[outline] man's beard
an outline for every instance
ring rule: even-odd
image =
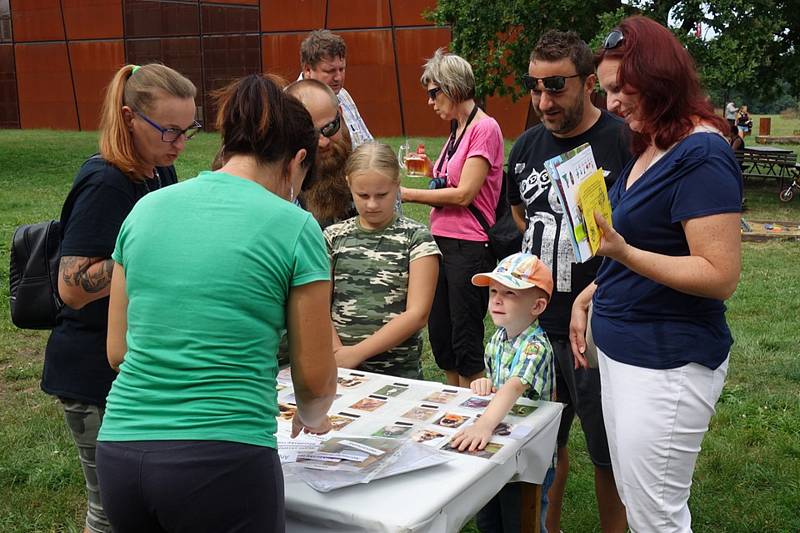
[[[319,223],[327,223],[343,219],[350,215],[352,206],[352,197],[344,175],[345,164],[352,150],[349,141],[341,138],[336,140],[332,139],[328,149],[319,152],[315,166],[317,178],[311,187],[302,193],[300,199],[306,210],[310,212]]]
[[[559,134],[564,135],[569,133],[575,129],[581,122],[583,118],[583,94],[579,93],[574,101],[567,107],[561,107],[562,113],[559,121],[555,123],[549,123],[544,120],[544,113],[539,110],[538,106],[534,106],[534,111],[543,123],[548,131],[558,135]]]

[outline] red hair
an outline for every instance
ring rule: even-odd
[[[605,59],[617,59],[621,62],[618,74],[618,84],[626,94],[638,94],[640,100],[638,112],[642,127],[640,132],[632,132],[632,149],[635,155],[641,154],[651,142],[664,151],[687,135],[700,123],[725,133],[729,128],[725,120],[716,114],[701,85],[693,59],[671,31],[649,18],[642,16],[633,16],[623,20],[616,28],[623,33],[623,39],[617,47],[609,49],[601,48],[596,57],[597,66]]]

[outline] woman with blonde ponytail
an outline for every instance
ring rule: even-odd
[[[116,373],[107,364],[106,337],[111,276],[114,263],[111,256],[120,226],[137,201],[150,192],[178,182],[173,164],[184,148],[186,142],[201,126],[194,120],[196,88],[190,81],[169,67],[157,64],[140,66],[127,65],[118,71],[107,88],[103,105],[99,138],[100,152],[83,163],[73,182],[72,201],[65,204],[61,217],[63,235],[58,285],[60,295],[65,305],[47,343],[41,388],[61,401],[66,422],[76,444],[86,480],[88,507],[84,532],[111,532],[101,501],[94,462],[97,435],[104,413],[106,398]]]

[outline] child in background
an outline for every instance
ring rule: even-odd
[[[423,225],[395,213],[395,203],[400,185],[399,164],[394,151],[387,145],[375,142],[368,142],[359,146],[348,159],[345,171],[358,216],[330,226],[324,232],[330,257],[333,283],[331,312],[333,324],[334,351],[338,366],[414,379],[422,379],[420,362],[422,343],[420,332],[427,323],[438,276],[440,252],[428,229]]]
[[[492,272],[474,275],[471,282],[477,286],[489,286],[490,293],[488,310],[497,329],[485,348],[486,377],[471,382],[471,391],[480,396],[495,394],[482,416],[473,424],[459,431],[451,440],[451,445],[460,450],[481,450],[488,444],[495,429],[502,421],[520,396],[551,401],[555,398],[555,372],[552,347],[545,333],[538,323],[538,317],[545,309],[552,293],[553,285],[552,274],[546,265],[533,254],[517,253],[503,259]],[[477,514],[476,522],[481,533],[512,531],[520,531],[522,483],[509,483]],[[546,495],[553,478],[554,469],[550,467],[542,487],[543,501],[541,517],[546,516]]]

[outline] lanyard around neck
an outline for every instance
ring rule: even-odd
[[[449,161],[455,153],[468,127],[475,117],[479,108],[475,104],[460,135],[456,140],[457,122],[455,119],[451,123],[451,132],[445,152],[447,161]],[[443,156],[440,160],[436,170],[436,175],[437,177],[441,176],[441,173],[445,160]]]

